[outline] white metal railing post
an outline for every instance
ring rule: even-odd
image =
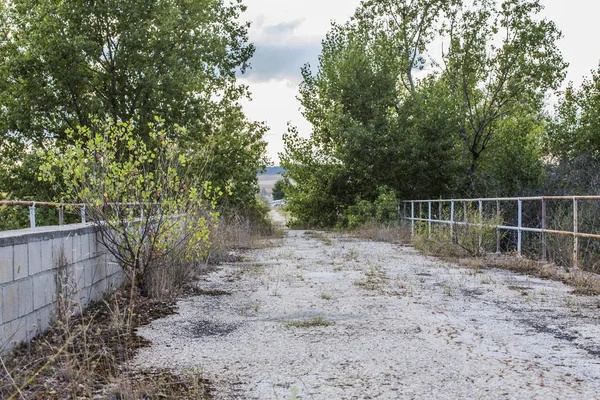
[[[454,240],[454,209],[455,205],[454,201],[451,201],[450,218],[450,226],[451,236],[451,240]]]
[[[61,225],[61,227],[64,223],[64,205],[61,203],[59,207],[58,212],[59,225]]]
[[[478,227],[479,231],[478,238],[479,251],[482,252],[483,250],[483,236],[482,238],[484,226],[483,215],[483,201],[479,199],[478,203],[479,219],[478,223]]]
[[[499,228],[497,226],[496,231],[497,246],[496,253],[500,255],[501,243],[501,233]],[[501,214],[501,210],[500,201],[498,200],[496,201],[497,217],[497,224],[500,224]]]
[[[522,257],[522,200],[518,198],[518,228],[517,251],[518,257]]]
[[[548,254],[548,235],[559,235],[573,237],[572,267],[578,268],[581,263],[579,248],[579,237],[600,240],[600,233],[579,232],[579,201],[600,201],[600,196],[593,196],[546,196],[457,199],[408,200],[404,202],[404,220],[411,220],[411,235],[414,239],[417,229],[424,230],[427,221],[428,235],[432,237],[434,223],[450,224],[450,238],[455,242],[459,241],[460,233],[460,226],[470,227],[478,226],[481,230],[484,226],[484,217],[486,217],[485,202],[496,202],[497,223],[491,224],[487,220],[488,226],[496,230],[496,250],[499,254],[502,250],[503,231],[512,232],[517,232],[516,245],[516,253],[519,258],[523,257],[523,232],[541,234],[541,260],[545,262],[552,256]],[[549,229],[548,213],[553,211],[547,209],[548,201],[573,201],[573,228],[569,230],[563,230]],[[523,220],[523,202],[534,202],[541,201],[542,210],[541,226],[532,226]],[[503,219],[502,202],[513,202],[518,201],[517,218],[517,223],[507,224]],[[24,206],[30,206],[31,202],[0,201],[0,205],[4,204]],[[485,250],[484,234],[482,229],[478,234],[480,249]],[[441,216],[445,213],[444,202],[450,203],[450,215],[449,220]],[[434,218],[433,205],[438,203],[438,218]],[[53,203],[36,203],[38,205],[58,206]],[[424,214],[423,206],[426,202],[428,207]],[[489,217],[493,216],[493,209],[488,211]],[[410,203],[410,217],[408,217],[408,203]],[[417,203],[420,209],[415,210]],[[460,208],[462,202],[462,217]],[[534,250],[532,247],[525,250]],[[419,220],[420,225],[416,227]]]
[[[542,262],[546,262],[547,260],[547,249],[546,234],[545,230],[547,229],[547,220],[546,209],[547,205],[545,199],[542,199],[542,231],[541,235],[542,239]]]
[[[578,203],[577,198],[573,197],[573,231],[574,235],[573,256],[573,268],[578,268],[578,212]]]
[[[35,205],[36,204],[34,201],[31,206],[29,207],[29,211],[30,227],[35,229],[36,225]]]
[[[411,201],[411,236],[414,240],[415,228],[415,212],[414,201]]]
[[[81,208],[80,212],[81,216],[81,223],[86,223],[86,205],[84,204]]]
[[[430,200],[428,203],[428,238],[431,238],[432,218],[432,203]]]

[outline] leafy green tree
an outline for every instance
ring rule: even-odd
[[[600,69],[592,72],[591,77],[584,80],[580,88],[574,88],[571,82],[556,107],[554,118],[550,123],[547,132],[546,141],[548,150],[552,156],[561,160],[573,159],[588,154],[592,159],[600,160]]]
[[[544,96],[561,82],[566,67],[555,44],[561,35],[552,22],[538,18],[541,6],[538,0],[477,0],[473,2],[424,0],[416,2],[406,1],[372,0],[361,3],[352,20],[344,25],[334,25],[324,40],[317,73],[313,75],[309,66],[304,66],[300,94],[304,114],[314,129],[307,140],[292,129],[285,138],[286,146],[282,161],[294,185],[289,190],[289,208],[300,222],[327,226],[337,223],[347,210],[358,202],[374,202],[378,196],[377,187],[393,188],[398,198],[436,198],[457,195],[482,195],[496,193],[522,193],[539,184],[542,171],[540,160],[541,115]],[[443,63],[431,62],[435,69],[419,80],[413,72],[424,67],[431,43],[439,32],[451,40],[443,55]],[[510,166],[504,169],[497,164]]]
[[[129,281],[145,296],[150,294],[150,280],[159,268],[174,269],[179,267],[178,263],[185,262],[198,265],[208,253],[210,228],[218,219],[215,196],[222,196],[224,190],[186,172],[190,153],[176,144],[169,136],[176,131],[183,131],[177,126],[169,127],[164,125],[164,121],[158,120],[148,124],[148,135],[154,145],[150,146],[137,139],[131,123],[109,121],[105,124],[93,120],[90,127],[78,127],[76,131],[66,131],[73,143],[61,149],[53,149],[45,154],[45,160],[39,180],[44,180],[61,188],[63,202],[85,203],[88,216],[99,232],[98,239],[121,266]]]
[[[443,120],[448,106],[438,92],[444,89],[433,79],[417,86],[411,72],[418,62],[418,57],[407,49],[405,53],[398,53],[398,49],[408,44],[408,30],[417,29],[409,43],[417,41],[420,48],[428,42],[436,17],[427,21],[427,32],[422,31],[423,19],[432,16],[418,12],[404,19],[405,31],[390,36],[390,25],[394,30],[400,22],[396,15],[379,18],[378,13],[387,10],[391,2],[365,2],[364,7],[358,10],[353,21],[343,26],[334,25],[324,41],[317,74],[313,76],[308,65],[302,69],[304,79],[300,87],[300,98],[305,116],[314,128],[310,139],[304,139],[293,130],[285,137],[286,149],[282,156],[283,164],[294,184],[289,189],[288,207],[297,218],[304,223],[323,225],[336,224],[347,207],[354,205],[357,200],[374,201],[377,197],[377,188],[382,185],[391,188],[401,196],[412,197],[418,193],[416,189],[420,184],[424,189],[418,195],[438,196],[448,192],[453,183],[452,172],[456,170],[457,147],[453,138],[446,130],[452,126],[452,119]],[[401,2],[391,7],[399,13],[408,12],[407,3],[399,9]],[[432,9],[441,9],[442,2],[430,2]],[[409,53],[414,55],[408,65],[404,56]],[[423,110],[437,108],[429,113]],[[425,185],[424,176],[431,185]]]
[[[472,182],[481,154],[491,145],[502,128],[503,119],[529,111],[530,116],[538,116],[543,106],[543,100],[549,90],[556,90],[564,78],[567,65],[563,60],[556,43],[562,35],[553,22],[540,18],[539,14],[543,8],[539,0],[505,0],[499,3],[493,0],[476,0],[468,5],[464,3],[457,4],[449,14],[449,22],[443,31],[449,38],[450,42],[444,57],[444,77],[453,95],[453,100],[462,116],[459,127],[460,140],[470,156],[468,176]]]
[[[555,109],[555,113],[548,122],[544,140],[547,153],[549,178],[545,188],[546,192],[567,195],[597,193],[600,187],[600,116],[600,69],[592,72],[591,76],[585,80],[579,88],[575,88],[571,82]]]
[[[286,197],[285,192],[285,188],[289,185],[289,181],[286,179],[281,179],[276,181],[273,188],[272,193],[273,200],[281,200],[285,198]]]
[[[247,88],[236,83],[236,73],[246,69],[255,48],[247,42],[247,25],[239,22],[245,8],[240,1],[205,0],[159,1],[150,0],[60,1],[13,0],[0,8],[0,42],[0,136],[2,140],[2,162],[9,170],[20,163],[21,155],[34,149],[67,146],[76,138],[78,126],[89,126],[93,119],[120,121],[131,121],[136,138],[150,143],[148,124],[157,114],[169,124],[179,124],[188,128],[181,132],[171,132],[179,143],[197,152],[194,165],[198,174],[209,174],[214,181],[231,182],[240,193],[240,202],[254,194],[256,183],[255,172],[263,163],[264,143],[262,139],[264,125],[247,121],[238,100],[247,95]],[[44,195],[27,187],[19,195]],[[75,131],[75,138],[65,134],[68,129]],[[13,180],[1,182],[4,186],[13,184]]]

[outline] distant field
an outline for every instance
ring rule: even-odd
[[[260,190],[265,189],[268,195],[272,194],[273,187],[276,181],[282,179],[281,175],[279,174],[269,174],[265,175],[259,175],[258,178]]]

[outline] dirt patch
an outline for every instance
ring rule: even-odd
[[[204,289],[196,287],[192,287],[194,288],[190,289],[189,294],[193,296],[228,296],[232,294],[232,293],[227,291],[216,289]]]
[[[237,326],[234,324],[222,324],[211,321],[203,320],[201,321],[197,321],[191,322],[185,327],[185,331],[189,334],[191,338],[200,338],[210,336],[224,336],[228,335],[237,329]]]
[[[534,289],[530,287],[528,287],[522,286],[508,285],[507,288],[511,290],[520,291],[529,291]]]

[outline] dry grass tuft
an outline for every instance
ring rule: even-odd
[[[8,373],[0,374],[0,398],[77,399],[97,398],[120,399],[156,399],[160,398],[181,399],[212,399],[206,382],[199,373],[178,376],[167,370],[138,371],[127,368],[127,363],[132,360],[138,349],[150,345],[146,340],[136,335],[135,328],[148,324],[153,320],[174,313],[175,303],[171,301],[163,301],[137,296],[131,298],[129,293],[118,290],[106,301],[96,303],[79,315],[63,315],[54,327],[31,341],[18,347],[2,359]]]
[[[324,234],[325,233],[314,231],[305,231],[304,234],[311,237],[312,238],[321,241],[324,245],[329,246],[333,246],[333,241]]]
[[[278,239],[284,237],[285,233],[281,228],[275,226],[269,222],[259,221],[250,218],[239,216],[233,216],[222,218],[211,234],[210,241],[212,244],[208,259],[209,264],[218,264],[224,262],[231,262],[240,261],[240,257],[235,250],[246,250],[270,247],[275,245],[274,239]]]
[[[326,327],[333,325],[333,322],[327,320],[322,316],[318,316],[312,318],[299,320],[287,321],[285,326],[288,328],[294,327],[298,328],[302,328],[319,327],[319,326]]]
[[[369,290],[383,290],[385,284],[388,279],[387,275],[384,270],[381,266],[374,265],[370,267],[368,271],[365,271],[364,278],[355,282],[356,285],[364,289]]]
[[[562,282],[570,286],[574,287],[573,293],[581,295],[592,296],[600,295],[600,276],[596,274],[576,269],[568,269],[562,268],[553,263],[543,263],[527,259],[505,254],[488,254],[479,258],[454,258],[442,257],[478,271],[482,269],[491,268],[499,268],[544,279],[548,279]]]
[[[359,238],[375,241],[404,245],[411,244],[411,235],[410,228],[404,225],[392,223],[388,224],[380,224],[370,223],[351,230],[351,234]]]

